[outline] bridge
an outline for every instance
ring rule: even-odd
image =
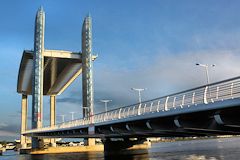
[[[94,114],[92,70],[92,62],[97,57],[92,55],[91,46],[91,19],[88,15],[84,20],[82,34],[82,52],[75,52],[44,49],[44,41],[45,15],[42,8],[37,12],[35,30],[35,46],[34,50],[24,50],[19,71],[17,92],[22,94],[22,109],[21,140],[22,148],[26,147],[26,137],[32,137],[32,149],[40,148],[39,141],[47,138],[51,138],[51,143],[54,147],[55,142],[55,138],[83,138],[88,139],[88,145],[94,145],[94,138],[101,138],[103,142],[106,151],[125,149],[135,144],[141,144],[145,141],[147,137],[180,137],[230,135],[236,135],[240,134],[240,121],[239,117],[240,111],[240,77],[237,77],[214,83],[205,85],[177,93],[168,95],[140,103],[111,110],[97,114]],[[82,72],[83,79],[83,104],[87,109],[83,110],[83,118],[62,123],[56,125],[56,96],[62,93]],[[50,126],[42,126],[42,95],[50,95]],[[27,96],[32,94],[32,129],[27,129]],[[135,137],[138,140],[132,141],[128,140]],[[111,138],[115,138],[114,142]]]
[[[207,136],[233,134],[239,134],[240,121],[239,117],[240,109],[240,77],[234,78],[184,91],[143,102],[142,103],[119,108],[105,112],[93,115],[89,117],[58,124],[56,125],[26,131],[22,134],[29,136],[44,137],[91,137],[100,138],[123,137],[160,137],[158,136],[168,137]],[[88,135],[88,127],[94,127],[91,129],[96,130],[94,134]]]

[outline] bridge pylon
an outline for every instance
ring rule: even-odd
[[[93,81],[93,72],[92,53],[92,20],[89,14],[84,20],[82,28],[82,66],[83,70],[82,77],[82,91],[83,111],[83,118],[86,118],[90,120],[90,124],[88,130],[88,132],[90,135],[95,133],[94,123],[93,118],[94,100]],[[95,145],[95,138],[86,138],[85,141],[85,145],[86,145],[90,146]]]
[[[34,45],[34,53],[33,64],[34,68],[32,74],[33,74],[32,83],[32,127],[33,129],[37,128],[41,128],[42,126],[43,120],[42,122],[43,116],[42,117],[43,107],[43,74],[44,60],[43,53],[45,49],[44,48],[44,42],[45,22],[45,13],[42,7],[40,7],[36,15],[35,24]],[[39,143],[41,140],[35,137],[32,137],[32,148],[40,148]]]

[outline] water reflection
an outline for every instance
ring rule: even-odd
[[[149,157],[148,153],[143,153],[145,154],[134,154],[124,155],[106,156],[105,155],[104,160],[119,160],[117,159],[122,160],[150,160]]]
[[[40,155],[31,155],[31,160],[44,160],[42,159],[47,160],[104,160],[104,154],[101,152],[93,152],[91,153],[76,153],[60,154],[56,154]]]
[[[187,157],[186,156],[186,160],[217,160],[217,158],[213,157],[211,157],[207,158],[206,156],[202,155],[201,156],[195,155],[191,155]]]
[[[215,139],[203,140],[185,141],[153,144],[151,149],[148,150],[148,153],[131,155],[124,155],[104,156],[103,152],[89,153],[72,153],[60,154],[38,155],[19,155],[15,152],[11,151],[5,152],[3,156],[0,156],[0,160],[119,160],[117,159],[124,160],[239,160],[240,154],[240,138],[226,138],[224,139]]]
[[[147,153],[141,154],[134,154],[120,155],[116,155],[106,156],[102,153],[104,152],[97,152],[93,153],[76,153],[62,154],[58,154],[40,155],[29,155],[21,158],[20,160],[57,160],[119,160],[149,160],[149,156]]]

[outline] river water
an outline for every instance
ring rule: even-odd
[[[223,138],[219,139],[198,140],[186,141],[170,142],[158,143],[152,144],[151,150],[150,148],[147,154],[133,155],[120,156],[114,157],[104,157],[104,154],[100,152],[98,153],[93,153],[89,154],[85,153],[74,153],[62,154],[40,155],[20,155],[16,152],[10,151],[5,152],[3,156],[0,156],[0,160],[113,160],[117,159],[124,160],[240,160],[240,138]]]

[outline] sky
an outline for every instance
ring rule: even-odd
[[[84,18],[89,12],[93,20],[93,53],[99,55],[94,64],[94,87],[95,113],[104,111],[103,103],[98,102],[102,99],[112,99],[109,108],[115,108],[138,102],[138,94],[129,88],[147,88],[142,95],[143,100],[147,100],[206,84],[206,77],[203,69],[194,63],[213,64],[217,65],[209,69],[210,81],[214,82],[240,75],[240,46],[240,12],[239,8],[240,2],[236,0],[231,1],[221,0],[203,0],[199,1],[185,0],[123,0],[119,1],[107,0],[33,0],[0,0],[0,52],[1,56],[0,69],[0,108],[0,140],[13,140],[19,137],[21,105],[21,95],[16,92],[18,71],[23,49],[33,49],[34,21],[37,9],[42,5],[46,13],[45,44],[45,49],[57,49],[75,51],[81,51],[81,28]],[[66,120],[71,120],[71,111],[75,111],[75,118],[81,118],[82,114],[81,109],[82,102],[81,85],[81,75],[63,94],[57,97],[57,122],[61,122],[61,114],[66,115]],[[44,125],[49,125],[49,97],[44,97]],[[31,116],[31,96],[29,102],[29,120]]]

